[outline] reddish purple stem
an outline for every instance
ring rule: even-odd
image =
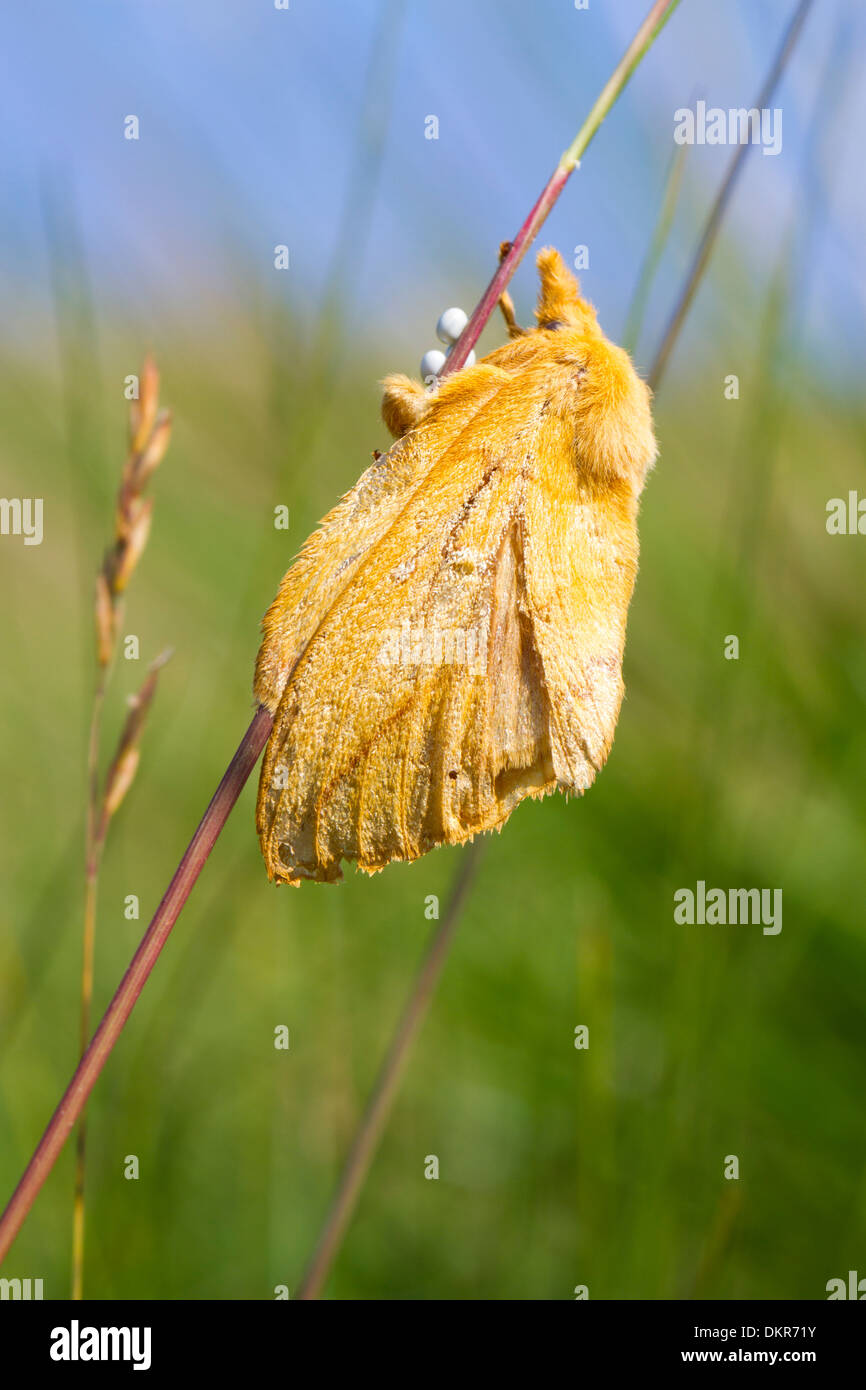
[[[572,171],[570,167],[560,165],[555,170],[503,258],[461,335],[448,357],[439,375],[440,379],[460,369],[477,342],[484,327],[497,306],[502,293],[513,276],[528,247],[534,239],[560,194]]]
[[[111,1002],[52,1117],[0,1221],[0,1258],[2,1262],[83,1108],[212,849],[269,736],[273,720],[268,710],[259,707],[226,771]]]

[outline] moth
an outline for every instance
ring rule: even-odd
[[[384,380],[383,420],[397,441],[366,470],[303,546],[265,616],[255,675],[255,696],[275,717],[260,777],[256,825],[270,879],[279,882],[336,881],[345,859],[372,873],[394,860],[414,860],[442,843],[456,844],[503,825],[519,801],[555,792],[584,793],[602,766],[611,746],[624,689],[621,671],[628,609],[638,566],[638,500],[656,452],[648,391],[626,354],[604,336],[594,311],[555,248],[545,248],[536,259],[541,281],[534,329],[522,330],[510,319],[512,341],[429,389],[399,373]]]

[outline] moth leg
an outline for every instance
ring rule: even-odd
[[[525,335],[528,330],[520,326],[516,320],[513,302],[508,292],[504,289],[498,301],[505,322],[509,337],[514,338]],[[500,244],[499,259],[501,263],[511,248],[511,242],[505,241]]]
[[[382,415],[385,425],[395,438],[400,438],[418,425],[432,404],[431,396],[420,382],[414,381],[403,374],[394,374],[385,378],[383,385]]]
[[[509,337],[514,338],[525,335],[528,330],[518,324],[515,316],[513,302],[507,291],[503,291],[498,303],[504,318]]]

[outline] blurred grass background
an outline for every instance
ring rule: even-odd
[[[862,904],[866,748],[862,538],[827,536],[825,505],[863,479],[864,406],[860,394],[813,370],[802,332],[799,220],[756,293],[743,271],[743,249],[729,236],[712,266],[712,289],[726,316],[703,338],[700,364],[678,351],[656,405],[661,457],[641,510],[642,559],[626,651],[626,698],[610,763],[585,800],[524,804],[489,846],[436,998],[327,1292],[333,1298],[567,1299],[583,1283],[593,1298],[823,1298],[827,1280],[864,1265],[866,1201],[862,1002],[866,975]],[[460,851],[443,851],[369,879],[349,871],[342,886],[276,890],[267,883],[254,836],[252,784],[241,800],[90,1102],[86,1295],[101,1298],[270,1298],[279,1283],[296,1290],[366,1097],[434,924],[424,917],[428,894],[445,903]],[[129,592],[123,631],[139,635],[142,661],[118,663],[104,747],[109,749],[146,662],[171,643],[136,782],[112,829],[100,889],[95,1010],[106,1004],[251,713],[250,685],[259,618],[303,537],[385,441],[375,380],[401,365],[383,334],[361,335],[331,306],[327,328],[266,280],[236,283],[232,297],[150,336],[175,424],[171,448],[155,480],[152,539]],[[85,743],[92,684],[92,591],[126,443],[122,382],[147,345],[138,324],[92,298],[71,210],[59,200],[53,299],[60,350],[43,355],[0,344],[3,493],[45,497],[45,543],[0,543],[5,655],[0,681],[4,797],[0,809],[0,1196],[11,1190],[75,1062],[81,920]],[[44,1278],[47,1297],[68,1296],[72,1148],[49,1179],[2,1272]],[[783,888],[784,929],[675,925],[672,894],[701,879],[711,886]],[[683,205],[667,256],[676,266],[694,240],[698,199],[686,170]],[[520,318],[528,319],[535,285],[528,261],[514,288]],[[621,333],[598,280],[591,288],[608,332]],[[291,507],[290,533],[272,527],[277,504]],[[725,1155],[739,1155],[740,1181],[723,1180]],[[724,660],[725,635],[740,636],[740,660]],[[291,1029],[289,1053],[273,1049],[278,1023]],[[139,894],[141,920],[124,919],[124,898]],[[724,399],[724,377],[739,374],[740,400]],[[126,1154],[139,1156],[140,1180],[123,1179]],[[440,1181],[424,1180],[426,1155],[439,1156]],[[590,1027],[589,1051],[572,1046],[579,1023]],[[649,316],[649,346],[665,305]],[[490,226],[491,246],[512,227]]]

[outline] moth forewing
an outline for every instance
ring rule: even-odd
[[[277,881],[335,880],[343,858],[370,872],[502,825],[518,801],[556,789],[584,791],[608,755],[622,695],[621,667],[626,616],[637,565],[637,497],[654,450],[647,393],[624,353],[608,344],[556,251],[539,255],[542,284],[538,313],[551,326],[528,333],[428,393],[404,376],[386,381],[383,416],[401,440],[369,469],[307,542],[266,616],[256,675],[256,696],[276,715],[261,774],[256,820],[269,873]]]

